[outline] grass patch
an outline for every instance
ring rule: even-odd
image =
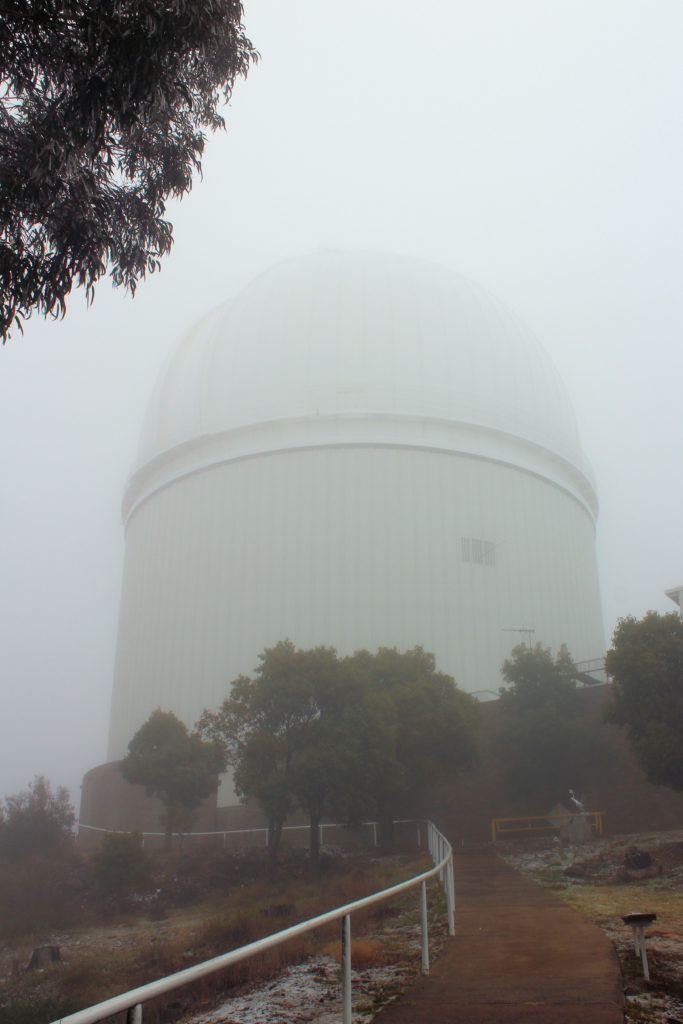
[[[657,913],[657,920],[650,931],[656,930],[661,934],[681,935],[683,931],[683,891],[664,889],[654,880],[649,883],[613,886],[582,884],[564,888],[559,894],[572,906],[601,927],[619,924],[622,916],[633,911]]]
[[[351,938],[351,959],[354,969],[361,970],[382,966],[387,963],[387,954],[385,945],[377,938],[369,938],[365,937],[357,938]],[[324,955],[331,957],[341,964],[342,960],[342,947],[341,940],[324,944],[320,951]]]

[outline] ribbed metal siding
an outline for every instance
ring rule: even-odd
[[[439,668],[453,674],[463,690],[497,689],[501,659],[524,637],[502,631],[506,627],[533,627],[536,640],[554,647],[565,641],[576,660],[599,656],[604,648],[591,517],[566,492],[531,474],[497,463],[449,453],[359,446],[291,451],[228,463],[190,475],[157,492],[137,509],[128,525],[119,640],[111,723],[110,758],[121,756],[136,729],[156,707],[173,710],[192,725],[205,706],[216,707],[227,693],[228,683],[241,672],[252,672],[262,649],[287,636],[302,647],[329,643],[342,652],[388,645],[405,649],[419,643],[435,654]],[[482,538],[495,543],[495,566],[463,562],[461,537]]]

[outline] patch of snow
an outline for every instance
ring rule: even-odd
[[[277,977],[262,985],[228,1000],[212,1010],[191,1017],[186,1024],[314,1024],[338,1024],[342,1014],[341,973],[339,963],[330,957],[317,956],[301,964],[290,967]],[[371,1020],[376,1008],[372,1005],[383,989],[389,987],[393,990],[405,981],[408,969],[396,967],[382,967],[352,972],[352,996],[355,1024],[363,1024]]]

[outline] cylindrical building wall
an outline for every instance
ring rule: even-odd
[[[534,639],[554,647],[565,642],[576,660],[600,656],[603,646],[592,518],[583,505],[558,487],[525,470],[463,455],[417,449],[361,446],[278,452],[214,466],[175,481],[138,506],[128,526],[110,757],[122,756],[134,731],[155,707],[170,708],[192,724],[205,706],[216,707],[239,672],[251,673],[263,648],[287,637],[300,647],[331,643],[343,654],[365,647],[421,645],[436,655],[437,665],[468,691],[498,690],[501,663],[513,644],[526,638],[505,630],[523,627],[535,629]]]

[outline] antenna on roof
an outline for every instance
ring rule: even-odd
[[[527,634],[528,640],[528,645],[530,651],[532,647],[531,635],[535,633],[535,629],[531,628],[523,628],[503,627],[501,631],[506,631]]]

